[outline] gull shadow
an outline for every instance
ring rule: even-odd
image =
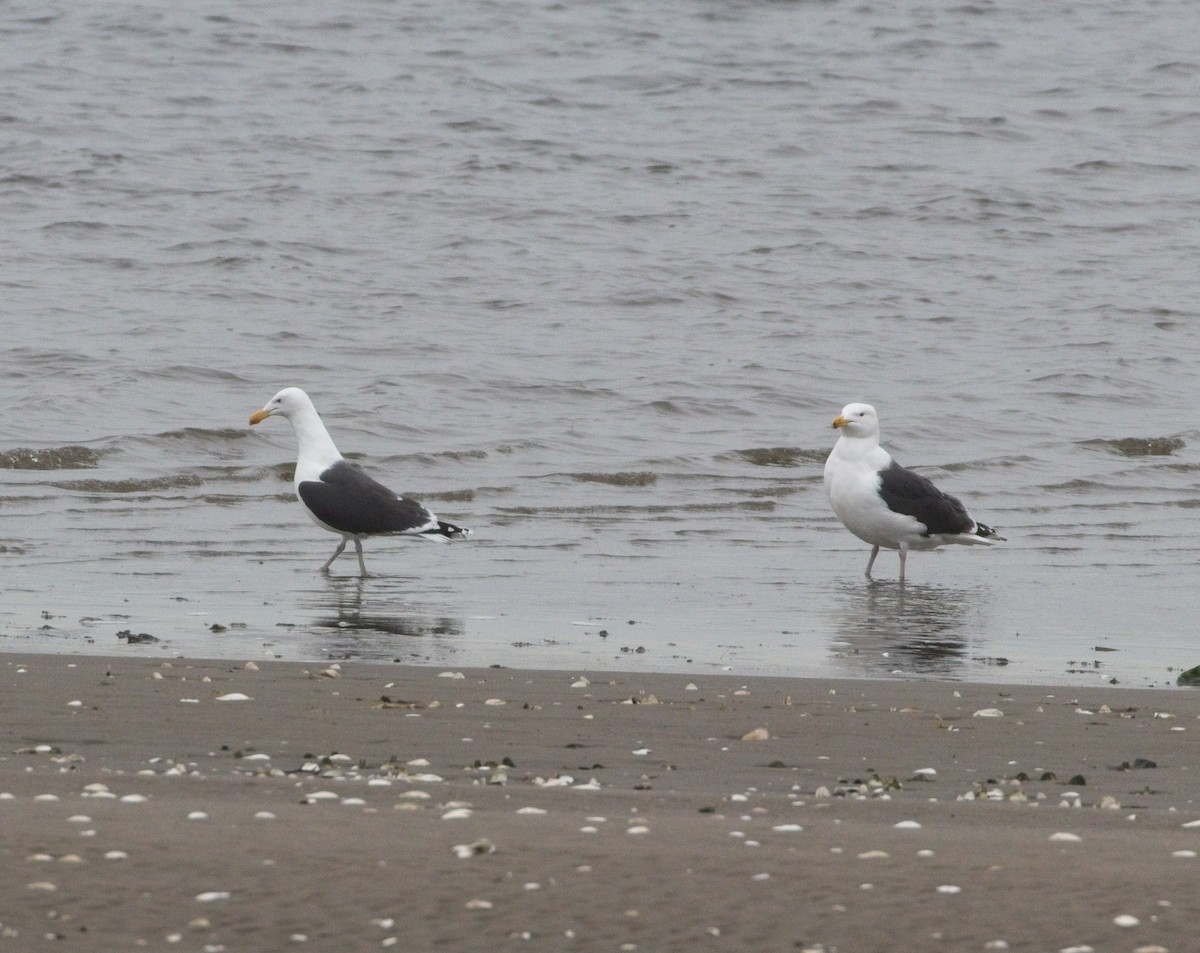
[[[903,585],[874,584],[842,584],[837,594],[837,620],[833,627],[832,654],[841,666],[856,674],[875,676],[917,675],[960,678],[982,639],[979,632],[978,617],[987,600],[987,591],[911,584]]]
[[[465,635],[466,625],[464,617],[429,592],[421,593],[416,579],[326,576],[324,591],[312,593],[311,606],[317,613],[310,623],[325,636],[321,640],[331,657],[376,660],[382,659],[431,661],[448,656],[453,650],[453,641]]]

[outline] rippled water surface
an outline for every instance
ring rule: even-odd
[[[138,5],[10,3],[1,26],[0,349],[0,650],[382,659],[441,664],[835,675],[921,675],[982,680],[1167,685],[1200,659],[1197,252],[1200,248],[1200,76],[1194,7],[1182,2],[933,5],[893,2],[411,3]],[[1001,546],[913,554],[901,589],[894,554],[881,554],[873,585],[861,577],[868,551],[832,518],[820,483],[833,415],[855,398],[877,404],[887,445],[1009,537]],[[247,416],[285,384],[309,390],[341,450],[378,478],[476,531],[468,543],[368,540],[366,581],[350,557],[318,572],[337,540],[311,524],[290,492],[295,440],[283,419],[248,428]]]

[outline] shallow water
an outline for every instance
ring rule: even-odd
[[[1195,288],[1199,68],[1182,2],[1037,6],[792,3],[341,5],[249,3],[228,14],[95,3],[76,7],[13,6],[4,29],[3,276],[0,465],[0,649],[373,659],[441,664],[709,670],[806,675],[919,675],[980,680],[1166,685],[1200,658],[1194,635],[1200,492],[1194,369],[1200,354]],[[820,484],[832,416],[854,398],[878,405],[886,444],[1009,537],[998,547],[914,554],[901,591],[894,554],[881,554],[872,586],[861,577],[868,552],[833,520]],[[329,579],[317,571],[337,541],[311,524],[289,491],[295,442],[284,420],[248,428],[247,415],[288,384],[308,389],[342,450],[382,480],[476,530],[471,542],[367,541],[368,581],[344,557]],[[122,631],[162,641],[126,645]]]

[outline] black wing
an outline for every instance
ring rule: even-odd
[[[880,472],[880,495],[888,507],[893,511],[914,517],[926,527],[925,535],[970,533],[975,531],[975,523],[962,503],[956,498],[942,492],[928,478],[907,469],[893,461],[888,467]]]
[[[300,482],[298,489],[299,497],[320,521],[341,532],[370,535],[410,531],[428,523],[435,517],[417,501],[400,498],[391,490],[345,461],[340,461],[322,473],[319,480]]]

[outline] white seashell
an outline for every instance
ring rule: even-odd
[[[195,698],[181,698],[179,702],[186,704],[199,704],[199,699]]]
[[[468,808],[455,808],[445,812],[440,816],[445,820],[451,820],[466,819],[473,816],[473,811]]]
[[[906,820],[897,823],[893,826],[897,829],[919,829],[923,826],[918,822],[914,820]]]
[[[891,857],[887,852],[880,850],[870,850],[857,855],[858,859],[885,859]]]
[[[248,695],[238,692],[232,692],[217,696],[216,695],[215,701],[243,701],[252,700]]]
[[[742,736],[741,740],[746,741],[762,741],[769,740],[770,736],[769,730],[765,727],[758,727],[748,732]]]
[[[465,905],[466,908],[472,910],[491,910],[494,904],[490,901],[482,899],[473,899],[468,901]]]
[[[957,894],[961,892],[962,888],[956,885],[940,885],[936,887],[936,891],[941,894]]]
[[[651,753],[651,749],[647,748],[640,748],[632,751],[631,753],[636,756],[643,756],[647,755]]]
[[[1082,838],[1077,834],[1069,832],[1057,832],[1049,836],[1050,842],[1081,842]]]
[[[73,815],[67,818],[67,823],[91,823],[92,819],[86,815]]]
[[[208,819],[209,815],[202,811],[191,811],[187,816],[187,820],[204,820]]]
[[[110,850],[103,855],[105,860],[121,860],[128,859],[128,855],[125,851],[117,850]]]
[[[1181,850],[1172,851],[1171,856],[1177,858],[1193,858],[1197,857],[1197,852],[1193,850],[1185,849]]]
[[[649,827],[642,825],[638,825],[627,828],[626,833],[630,835],[642,835],[649,832]]]
[[[538,807],[528,806],[520,808],[515,811],[516,814],[525,815],[545,815],[549,812]]]
[[[58,801],[59,797],[54,794],[47,793],[34,796],[33,800],[38,801]]]
[[[206,903],[229,899],[231,895],[229,891],[208,891],[196,895],[194,899],[198,902]]]
[[[423,774],[405,775],[400,779],[416,783],[438,783],[444,780],[441,776],[430,773],[421,773]]]
[[[262,820],[275,819],[276,815],[269,811],[260,811],[255,813],[254,818]]]
[[[451,848],[454,855],[460,859],[468,859],[475,856],[494,853],[496,849],[495,845],[490,841],[486,839],[481,839],[469,844],[461,844],[455,845]]]
[[[589,687],[591,683],[586,677],[579,677],[576,681],[572,682],[570,687],[575,688],[582,688]]]
[[[1003,717],[1004,713],[1000,709],[994,708],[986,708],[974,712],[972,717],[985,717],[990,718],[999,717]]]
[[[325,800],[339,800],[340,796],[334,792],[326,790],[321,790],[308,793],[303,800],[308,803]]]
[[[1137,926],[1141,923],[1137,917],[1127,914],[1122,914],[1113,918],[1113,923],[1118,926],[1128,928]]]
[[[457,680],[461,680],[465,679],[465,675],[461,672],[443,671],[438,674],[438,678],[445,678]]]
[[[145,795],[137,794],[127,794],[119,798],[120,803],[144,803],[148,801],[148,799]]]
[[[53,892],[58,889],[56,885],[47,881],[42,881],[40,882],[34,882],[26,885],[28,889],[40,892]]]
[[[802,826],[798,824],[780,824],[772,827],[772,831],[783,833],[799,832],[803,830]]]
[[[508,704],[505,700],[498,698],[490,698],[485,700],[483,704],[489,706],[502,706]]]
[[[930,767],[917,769],[912,773],[917,776],[930,777],[935,777],[937,774],[937,769]]]

